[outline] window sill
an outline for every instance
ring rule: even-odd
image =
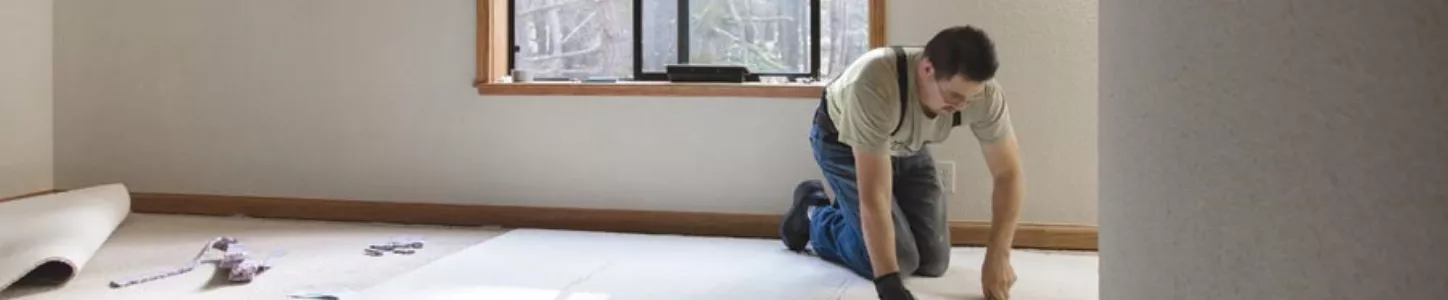
[[[661,96],[684,97],[722,97],[818,99],[823,91],[823,83],[807,84],[722,83],[691,83],[645,82],[596,83],[560,82],[532,82],[530,83],[484,83],[478,85],[479,93],[485,96],[511,95],[546,96]]]

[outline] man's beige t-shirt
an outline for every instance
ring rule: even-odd
[[[909,155],[924,149],[926,144],[944,142],[953,128],[953,115],[941,115],[930,118],[921,104],[916,89],[917,76],[914,70],[923,59],[923,48],[904,48],[909,66],[905,66],[909,80],[907,87],[910,91],[903,123],[898,121],[902,118],[899,87],[897,80],[897,62],[894,49],[886,47],[872,50],[856,60],[826,87],[828,112],[839,133],[839,141],[856,149],[872,153],[889,153],[895,156]],[[968,97],[966,107],[962,112],[962,127],[969,127],[980,142],[987,143],[1002,139],[1013,133],[1008,111],[1000,86],[993,80],[989,80],[981,93]],[[898,123],[899,131],[891,135]]]

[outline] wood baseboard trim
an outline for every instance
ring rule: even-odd
[[[250,217],[342,221],[465,226],[500,226],[510,228],[538,228],[666,234],[688,234],[741,237],[775,237],[778,221],[775,216],[687,212],[669,212],[512,206],[411,203],[234,196],[132,193],[132,212],[149,213],[216,215],[245,215]]]
[[[15,200],[26,198],[51,194],[60,192],[60,190],[50,189],[51,190],[46,190],[24,194],[14,196],[4,197],[0,197],[0,202]]]
[[[1035,224],[1018,224],[1014,239],[1014,248],[1023,248],[1059,250],[1079,250],[1094,251],[1098,250],[1098,228],[1093,226]],[[988,240],[991,226],[989,222],[953,221],[950,223],[952,244],[959,246],[985,246]]]
[[[733,237],[758,238],[777,238],[780,219],[778,215],[654,211],[512,206],[383,202],[293,198],[149,193],[132,193],[132,211],[143,213],[213,215],[244,215],[252,217],[314,220],[467,226],[499,226],[509,228],[528,228]],[[1090,226],[1020,224],[1016,236],[1016,248],[1072,250],[1097,250],[1097,228]],[[985,222],[951,222],[952,242],[957,245],[984,245],[989,233],[989,224]]]

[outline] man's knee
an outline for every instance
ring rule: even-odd
[[[927,277],[942,277],[949,268],[949,256],[947,256],[943,259],[922,261],[913,274],[918,276]]]
[[[947,235],[936,240],[925,243],[920,243],[920,264],[915,275],[927,277],[939,277],[944,275],[950,264],[950,247],[948,235]]]

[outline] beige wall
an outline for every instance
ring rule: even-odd
[[[889,44],[922,45],[941,27],[969,24],[984,28],[995,42],[1002,65],[998,75],[1011,109],[1026,169],[1027,198],[1022,211],[1022,220],[1037,223],[1097,224],[1097,123],[1098,87],[1097,0],[966,1],[954,0],[912,0],[908,1],[889,1],[887,35]],[[950,203],[952,216],[973,220],[989,220],[991,182],[977,143],[966,133],[955,135],[935,152],[938,161],[955,161],[958,175],[956,192]]]
[[[53,187],[52,80],[52,0],[6,0],[0,2],[0,198],[48,190]]]
[[[781,213],[795,182],[818,175],[805,140],[815,99],[653,98],[625,97],[479,97],[469,84],[473,73],[473,0],[395,1],[372,0],[134,1],[62,0],[57,6],[58,182],[64,187],[123,181],[136,190],[185,193],[232,194],[373,200],[762,213]],[[1042,12],[1027,5],[1012,8],[1016,17],[980,20],[998,31],[1007,53],[1003,79],[1012,92],[1033,188],[1024,216],[1026,222],[1094,224],[1095,57],[1094,6],[1073,4]],[[960,202],[952,207],[953,219],[987,220],[983,164],[970,143],[959,140],[947,146],[961,164]],[[900,42],[921,40],[956,16],[929,5],[899,6],[892,8],[892,32]],[[1047,48],[1028,46],[1052,36],[1072,42]],[[907,12],[936,15],[937,23],[920,23]],[[1031,56],[1059,53],[1067,57],[1042,60]]]
[[[1101,299],[1144,300],[1169,299],[1442,299],[1448,291],[1448,270],[1443,249],[1448,249],[1448,186],[1448,74],[1447,5],[1440,1],[1367,1],[1345,0],[1237,1],[1174,0],[1170,1],[1106,1],[1102,4],[1101,215]]]

